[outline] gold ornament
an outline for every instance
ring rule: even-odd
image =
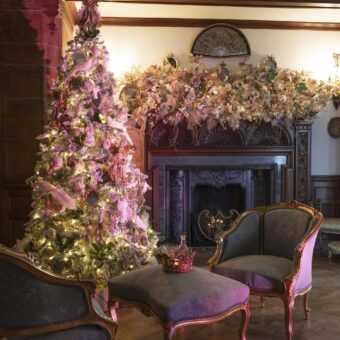
[[[55,255],[55,251],[52,247],[48,246],[48,247],[43,248],[41,252],[40,253],[43,257],[50,258],[51,258]]]
[[[43,247],[46,242],[47,241],[45,236],[41,236],[35,243],[37,248],[39,249],[39,248]]]

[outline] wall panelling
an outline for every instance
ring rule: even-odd
[[[0,3],[0,18],[1,22],[0,31],[0,159],[0,242],[10,246],[14,244],[17,238],[21,238],[24,233],[24,224],[28,219],[31,201],[31,195],[29,187],[25,184],[25,180],[33,174],[38,144],[35,137],[41,133],[44,121],[44,106],[47,93],[47,85],[56,73],[56,67],[59,61],[61,53],[61,31],[60,18],[56,18],[58,11],[58,1],[50,0],[5,0]]]

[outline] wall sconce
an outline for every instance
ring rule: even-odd
[[[335,83],[337,83],[340,81],[339,77],[340,61],[340,53],[333,53],[333,57],[335,70]],[[337,110],[340,104],[340,96],[333,96],[333,104],[336,110]]]

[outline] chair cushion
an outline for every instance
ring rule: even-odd
[[[275,256],[265,255],[251,255],[249,256],[245,256],[237,257],[221,263],[214,267],[214,273],[239,281],[247,285],[252,289],[263,291],[273,291],[282,293],[284,290],[283,279],[292,271],[293,261],[288,259]]]
[[[249,295],[249,288],[245,285],[239,282],[214,274],[202,269],[197,268],[193,268],[191,272],[185,273],[166,273],[160,265],[150,266],[110,279],[108,283],[109,293],[111,298],[117,297],[126,301],[131,301],[140,302],[147,305],[164,321],[181,322],[179,321],[198,319],[214,316],[225,312],[231,309],[235,306],[243,304],[247,302]]]

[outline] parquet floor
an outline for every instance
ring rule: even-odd
[[[315,258],[313,265],[313,288],[310,294],[311,320],[305,321],[301,297],[296,298],[293,329],[293,340],[340,340],[340,259]],[[266,305],[264,309],[260,309],[260,299],[252,296],[250,300],[251,318],[247,334],[247,340],[285,340],[284,325],[284,311],[282,302],[276,298],[266,299]],[[162,340],[162,328],[151,318],[146,317],[138,311],[133,309],[119,309],[118,315],[119,326],[116,340]],[[239,312],[219,322],[208,325],[197,325],[178,330],[174,340],[238,340]]]

